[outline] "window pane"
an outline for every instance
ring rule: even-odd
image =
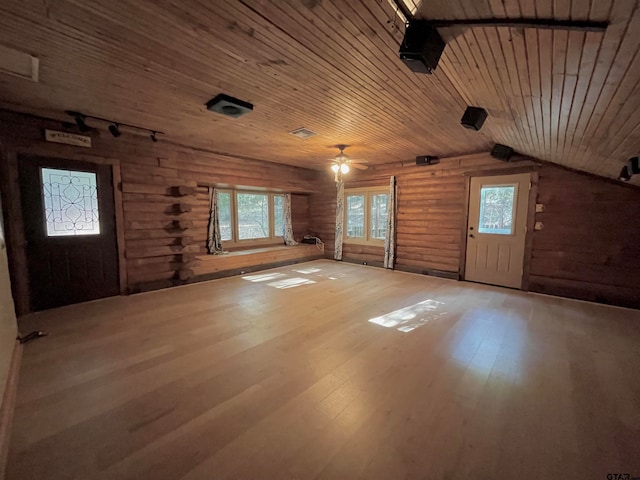
[[[373,194],[371,197],[371,202],[370,239],[385,239],[387,226],[388,199],[389,195],[387,194]]]
[[[479,233],[511,235],[513,231],[513,216],[515,193],[515,186],[489,186],[481,188],[480,209],[480,215],[478,229]]]
[[[239,240],[266,238],[270,237],[269,230],[269,219],[268,194],[237,193],[237,212],[239,236]]]
[[[217,192],[218,202],[218,217],[221,236],[221,241],[231,241],[232,239],[231,201],[231,194],[228,192]]]
[[[42,191],[46,222],[46,230],[47,236],[95,235],[100,233],[98,201],[97,192],[97,177],[95,173],[45,168],[41,168]]]
[[[280,195],[276,195],[274,198],[274,236],[284,236],[284,196]]]
[[[348,195],[346,204],[347,218],[347,237],[354,238],[364,238],[364,225],[365,217],[364,219],[365,207],[365,195]]]

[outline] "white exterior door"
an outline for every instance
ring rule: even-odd
[[[530,174],[521,174],[490,177],[472,177],[471,181],[467,235],[467,244],[465,274],[466,280],[520,289],[522,280],[527,218],[528,200],[530,185]]]

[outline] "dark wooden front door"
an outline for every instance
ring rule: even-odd
[[[35,311],[119,294],[118,275],[118,259],[115,222],[112,174],[110,166],[66,160],[28,157],[21,157],[19,170],[30,289],[30,307]]]

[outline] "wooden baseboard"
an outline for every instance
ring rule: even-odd
[[[351,263],[368,266],[372,266],[377,267],[384,268],[384,262],[382,261],[368,261],[346,256],[343,256],[343,257],[341,261],[349,263]]]
[[[429,269],[414,267],[404,266],[396,264],[394,268],[396,270],[405,272],[425,275],[432,276],[454,280],[460,280],[460,276],[458,272],[452,272],[434,269]]]
[[[0,479],[4,479],[9,449],[9,445],[11,429],[15,407],[19,372],[22,354],[22,345],[16,341],[12,357],[8,376],[0,409]]]

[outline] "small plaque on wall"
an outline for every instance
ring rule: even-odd
[[[90,136],[81,135],[53,130],[45,129],[45,137],[46,141],[51,142],[59,143],[88,148],[92,148],[92,140]]]

